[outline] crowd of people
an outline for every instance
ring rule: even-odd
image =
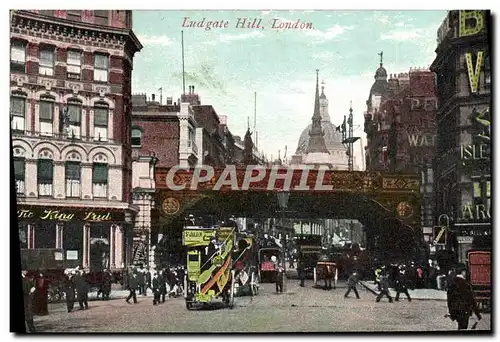
[[[182,295],[185,275],[185,270],[183,266],[167,267],[163,269],[156,269],[152,270],[149,268],[140,266],[129,270],[128,285],[129,294],[125,301],[129,304],[131,299],[137,304],[137,295],[147,296],[148,289],[152,291],[153,295],[153,305],[164,303],[166,297],[173,297]]]

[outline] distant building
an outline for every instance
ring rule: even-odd
[[[317,74],[315,100],[313,114],[312,123],[306,127],[300,136],[295,154],[291,157],[290,166],[299,167],[306,165],[313,165],[317,167],[320,165],[327,166],[332,169],[337,169],[339,170],[348,169],[348,162],[347,149],[342,143],[342,134],[340,130],[340,126],[336,127],[331,121],[328,109],[329,102],[324,92],[324,86],[322,86],[321,95],[319,93],[318,75]]]

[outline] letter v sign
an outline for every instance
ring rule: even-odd
[[[474,93],[478,92],[479,84],[479,78],[483,61],[483,51],[478,51],[477,54],[477,58],[475,68],[473,65],[472,57],[472,53],[466,53],[466,61],[468,73],[469,80],[471,88],[471,92]]]

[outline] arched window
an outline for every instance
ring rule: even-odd
[[[142,134],[142,130],[138,128],[133,128],[131,134],[132,136],[131,143],[133,147],[139,147],[141,146]]]
[[[40,151],[38,158],[37,180],[38,184],[38,196],[53,196],[53,156],[51,152],[47,150]]]
[[[76,139],[80,139],[81,135],[82,106],[82,104],[79,100],[73,99],[69,99],[68,104],[63,113],[63,124],[67,129],[68,134],[69,138]]]
[[[108,141],[108,127],[109,107],[106,103],[100,102],[96,102],[94,109],[94,140],[99,141]]]
[[[39,104],[39,129],[40,135],[52,136],[53,132],[53,125],[54,103],[54,98],[46,96],[41,96]]]
[[[14,159],[14,169],[16,185],[16,191],[17,195],[24,195],[25,193],[25,157],[15,156]]]
[[[99,154],[94,157],[93,164],[92,180],[93,190],[93,198],[107,198],[108,190],[108,169],[107,158],[103,154]]]
[[[10,108],[11,120],[11,127],[13,131],[24,132],[26,125],[26,97],[19,94],[14,94],[11,98]]]
[[[77,152],[70,152],[67,156],[65,163],[65,168],[66,190],[66,197],[74,197],[79,198],[81,195],[81,155]]]

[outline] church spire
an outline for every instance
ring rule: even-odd
[[[384,66],[383,65],[383,51],[382,51],[379,53],[378,54],[380,57],[380,67]]]
[[[312,120],[312,124],[311,129],[309,133],[310,138],[307,150],[307,153],[329,153],[325,143],[324,137],[324,133],[321,127],[321,119],[322,121],[320,110],[319,82],[319,68],[316,71],[316,88],[315,97],[314,110]]]

